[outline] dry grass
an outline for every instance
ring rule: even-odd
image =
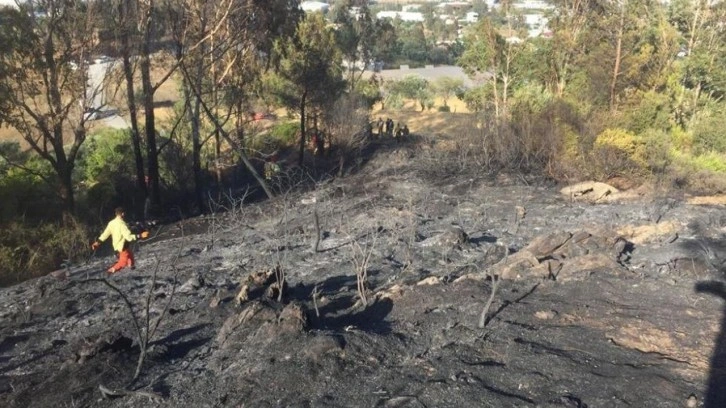
[[[455,98],[451,98],[448,102],[451,112],[439,112],[435,110],[431,110],[421,111],[416,103],[412,102],[408,102],[400,109],[380,109],[380,105],[375,106],[370,115],[374,121],[379,117],[385,119],[390,117],[395,122],[399,122],[407,125],[412,133],[427,136],[448,136],[455,135],[460,132],[463,126],[470,124],[472,116],[468,111],[464,103]],[[435,104],[438,106],[443,106],[443,100],[437,99]]]
[[[720,194],[722,195],[708,196],[697,196],[691,197],[687,199],[688,204],[697,205],[726,205],[726,195]]]
[[[25,141],[24,141],[20,135],[15,129],[3,126],[0,126],[0,142],[9,141],[15,141],[20,143],[23,148],[29,147]]]

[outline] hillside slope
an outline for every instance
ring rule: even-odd
[[[693,205],[680,198],[618,195],[593,203],[582,200],[587,194],[562,195],[554,185],[530,185],[502,176],[490,180],[473,174],[434,179],[424,170],[417,147],[382,142],[362,169],[354,175],[322,184],[316,189],[163,228],[165,241],[151,241],[137,248],[138,268],[108,278],[144,316],[151,275],[157,270],[159,279],[149,295],[151,321],[164,314],[133,394],[103,399],[98,385],[121,390],[133,375],[139,353],[133,321],[122,297],[98,280],[111,256],[74,267],[66,280],[49,276],[0,291],[0,405],[8,407],[156,406],[241,407],[645,407],[722,406],[723,363],[722,286],[726,219],[721,205]],[[356,267],[368,261],[368,302],[365,306],[357,296]],[[477,327],[481,313],[494,287],[491,276],[502,277],[488,312],[486,328]],[[273,270],[284,271],[287,285],[281,301],[276,300]],[[317,253],[313,251],[316,211],[322,236]],[[192,227],[207,233],[191,235]]]

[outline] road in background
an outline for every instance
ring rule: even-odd
[[[92,113],[90,120],[97,120],[109,127],[119,129],[126,129],[130,127],[129,122],[118,114],[119,110],[115,107],[110,106],[106,104],[106,94],[103,89],[104,85],[104,80],[109,71],[117,62],[113,60],[100,58],[88,65],[88,74],[87,95],[90,99],[89,104]]]

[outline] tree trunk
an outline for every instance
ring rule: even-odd
[[[200,114],[200,103],[198,98],[195,98],[189,106],[187,110],[187,115],[191,125],[192,149],[192,166],[194,182],[195,200],[200,211],[204,212],[203,193],[203,181],[201,167],[201,157]],[[191,95],[188,89],[184,89],[185,97],[192,101]],[[190,87],[195,86],[199,92],[199,82],[192,84],[187,83],[185,87]],[[198,76],[197,78],[202,78]]]
[[[228,134],[220,123],[218,119],[204,102],[199,94],[195,92],[195,97],[200,101],[201,107],[205,114],[222,136],[233,149],[237,151],[246,167],[257,181],[268,197],[273,199],[274,195],[267,184],[253,166],[243,148]],[[189,74],[182,64],[181,68],[184,76],[189,81]]]
[[[145,115],[145,126],[147,157],[147,163],[150,187],[150,196],[152,205],[157,206],[161,203],[160,196],[159,171],[158,155],[155,126],[154,101],[154,89],[151,82],[149,46],[148,43],[144,45],[141,57],[140,67],[142,79],[143,100]]]
[[[68,163],[57,163],[56,172],[59,178],[60,183],[59,190],[59,195],[63,202],[63,212],[66,214],[73,215],[75,207],[75,202],[72,179],[72,167],[70,167]]]
[[[306,134],[305,121],[306,117],[305,116],[306,106],[307,90],[303,92],[300,103],[300,116],[301,114],[300,123],[300,137],[299,154],[298,165],[302,167],[304,160],[304,154],[306,141],[305,132]]]
[[[133,74],[133,68],[131,62],[131,52],[129,34],[129,20],[131,16],[129,1],[127,0],[119,4],[119,15],[123,23],[121,37],[123,69],[127,91],[127,106],[129,110],[129,115],[131,127],[130,135],[134,153],[134,158],[136,173],[136,179],[137,187],[142,193],[145,200],[148,196],[148,191],[145,176],[143,156],[141,145],[141,140],[138,122],[138,111],[135,96],[135,90]]]
[[[151,51],[152,31],[155,22],[153,18],[154,1],[150,0],[145,6],[149,8],[144,15],[144,36],[141,43],[140,63],[145,121],[145,126],[147,157],[147,173],[149,177],[150,197],[152,206],[157,207],[161,204],[160,192],[158,154],[155,125],[154,102],[154,96],[155,90],[151,80]]]
[[[620,69],[622,57],[622,43],[625,20],[625,5],[621,4],[619,25],[617,33],[616,43],[615,58],[613,70],[610,87],[610,109],[615,110],[616,88],[617,80],[620,74]]]

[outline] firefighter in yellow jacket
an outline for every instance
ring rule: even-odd
[[[107,274],[113,274],[119,271],[125,267],[135,268],[134,260],[134,256],[128,244],[130,242],[139,239],[146,239],[149,235],[149,231],[144,231],[139,234],[133,234],[124,220],[125,213],[123,208],[118,207],[115,211],[116,216],[113,220],[109,222],[107,226],[99,238],[91,245],[94,252],[100,245],[100,243],[111,237],[114,250],[118,253],[118,261],[112,267],[107,270]]]

